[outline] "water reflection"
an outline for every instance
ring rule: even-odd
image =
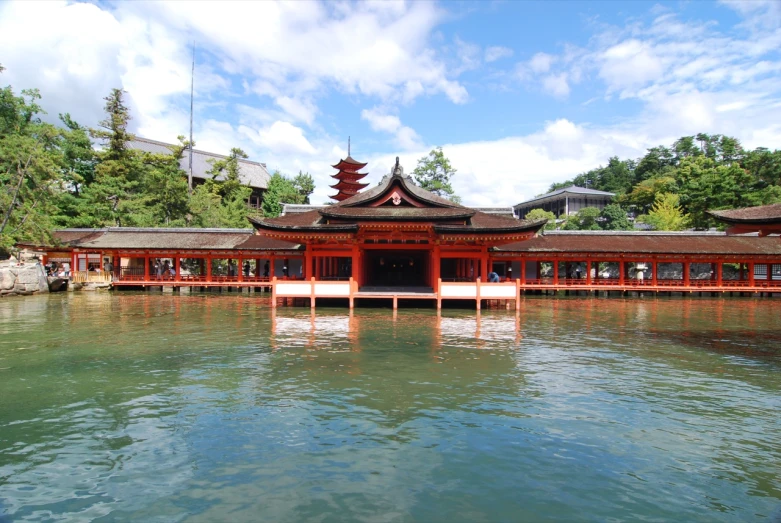
[[[438,521],[511,520],[639,519],[733,521],[769,516],[781,495],[779,488],[781,386],[778,318],[781,302],[770,300],[683,300],[523,299],[519,311],[420,310],[271,308],[268,299],[233,295],[182,296],[123,294],[64,295],[0,301],[0,518],[141,520],[154,519],[238,520],[383,519]]]

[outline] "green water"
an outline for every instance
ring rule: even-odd
[[[664,299],[525,299],[518,311],[411,310],[357,309],[352,315],[341,309],[281,308],[274,313],[267,300],[237,295],[208,296],[74,293],[0,301],[0,521],[426,521],[781,521],[781,300]]]

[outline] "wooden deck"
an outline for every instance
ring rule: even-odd
[[[251,278],[246,280],[235,277],[213,278],[209,281],[186,279],[131,279],[113,280],[112,285],[117,288],[140,287],[146,288],[163,287],[205,289],[222,288],[268,290],[272,295],[272,305],[276,306],[278,299],[305,299],[314,307],[318,298],[339,298],[348,300],[350,308],[354,307],[356,300],[389,300],[395,310],[401,300],[426,300],[434,302],[440,309],[444,300],[473,300],[477,309],[486,300],[519,304],[521,295],[567,291],[581,294],[617,293],[622,295],[635,294],[674,294],[691,295],[697,293],[708,295],[730,293],[757,295],[781,295],[781,280],[691,280],[687,282],[679,279],[671,280],[599,279],[588,282],[582,279],[564,279],[557,281],[549,278],[521,281],[517,279],[494,283],[476,281],[438,282],[437,290],[427,287],[358,287],[354,280],[318,280]]]

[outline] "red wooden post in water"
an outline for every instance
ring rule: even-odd
[[[718,260],[716,264],[716,283],[718,287],[722,287],[723,283],[723,260]]]
[[[592,260],[588,259],[586,261],[586,282],[589,287],[592,283],[591,269],[592,265]]]
[[[526,260],[522,258],[520,261],[520,277],[521,283],[525,284],[526,282]]]
[[[658,263],[656,260],[652,261],[652,284],[655,286],[659,285],[658,284]]]

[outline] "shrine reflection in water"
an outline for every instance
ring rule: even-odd
[[[781,370],[781,303],[775,300],[645,299],[523,299],[519,311],[424,310],[271,308],[267,300],[243,296],[121,294],[57,295],[0,301],[0,519],[160,519],[301,521],[311,519],[457,521],[490,520],[673,520],[728,521],[772,518],[779,505]]]

